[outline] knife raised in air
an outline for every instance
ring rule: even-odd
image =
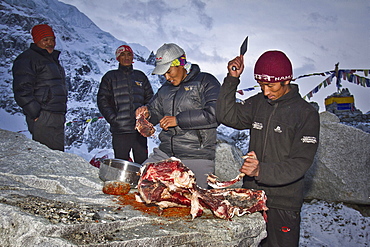
[[[248,46],[248,35],[243,42],[240,48],[240,55],[244,55],[246,53]],[[237,69],[234,65],[232,68],[233,71],[236,71]]]

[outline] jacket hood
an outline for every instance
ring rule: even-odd
[[[267,99],[268,103],[272,104],[272,105],[277,103],[284,102],[284,101],[299,97],[300,98],[298,85],[296,84],[288,84],[291,86],[291,90],[287,93],[279,98],[275,100],[273,100]]]
[[[196,64],[192,64],[191,67],[190,72],[185,78],[182,82],[187,83],[185,82],[192,81],[200,72],[200,67]]]
[[[124,66],[119,63],[118,70],[125,72],[129,72],[133,71],[133,65],[125,66]]]
[[[61,52],[59,50],[55,50],[55,48],[51,54],[45,49],[43,49],[38,46],[34,43],[31,43],[30,48],[32,50],[38,53],[43,56],[47,56],[51,55],[54,59],[58,59]]]

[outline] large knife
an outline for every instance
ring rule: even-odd
[[[240,55],[244,55],[246,53],[248,45],[248,35],[243,42],[240,48]],[[234,65],[232,68],[233,71],[236,71],[237,69]]]

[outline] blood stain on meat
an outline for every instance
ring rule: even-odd
[[[136,118],[136,122],[135,129],[137,129],[140,134],[145,137],[149,137],[153,135],[155,133],[155,129],[153,125],[145,118],[144,114],[139,114]]]

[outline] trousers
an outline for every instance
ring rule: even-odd
[[[147,138],[142,136],[137,132],[136,133],[118,134],[112,134],[112,141],[115,157],[115,158],[119,159],[128,160],[130,159],[130,152],[132,149],[133,156],[133,160],[135,163],[142,164],[148,157]]]
[[[261,241],[260,247],[298,247],[299,243],[300,231],[300,225],[301,219],[299,211],[295,211],[285,210],[273,208],[269,208],[267,212],[267,238]]]
[[[41,111],[39,116],[37,120],[32,119],[26,116],[26,120],[28,127],[28,129],[32,135],[32,139],[41,143],[47,146],[51,149],[55,150],[64,151],[64,126],[66,118],[65,119],[65,114],[59,113],[54,113],[46,111]]]

